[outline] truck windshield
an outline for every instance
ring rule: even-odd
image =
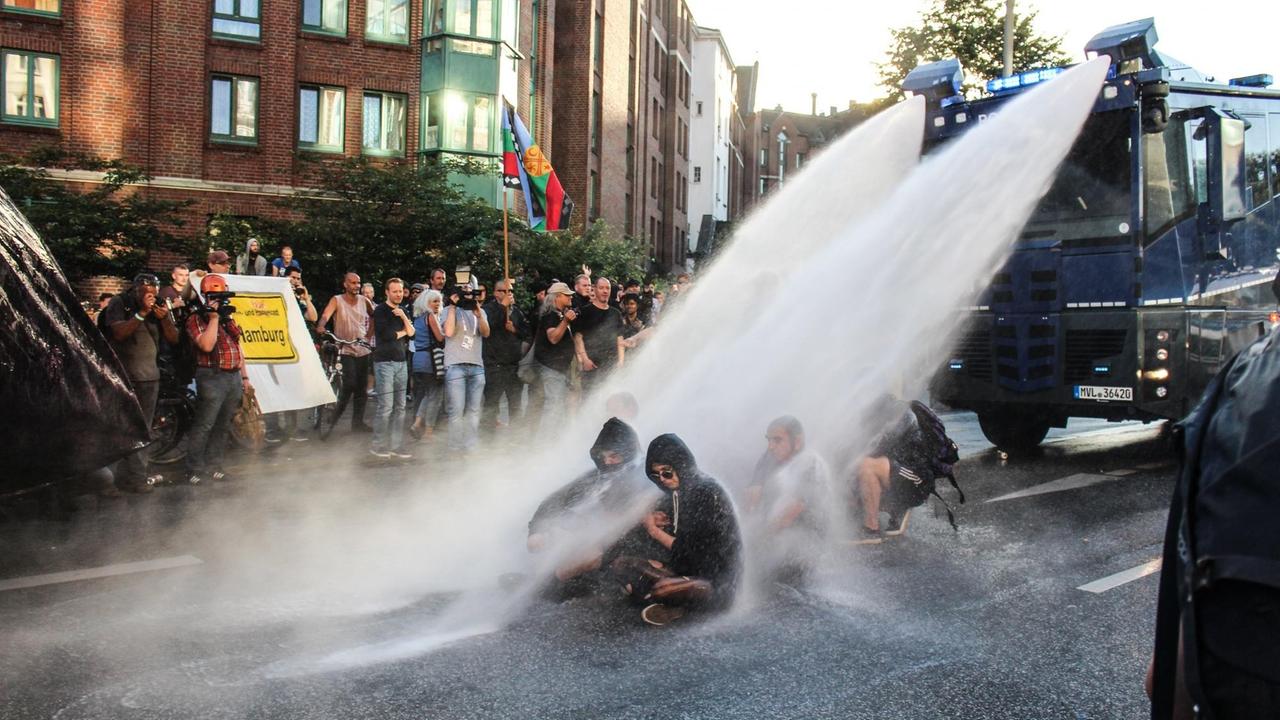
[[[1145,220],[1144,245],[1157,239],[1176,223],[1194,214],[1197,205],[1196,188],[1191,176],[1188,148],[1190,143],[1198,174],[1204,169],[1205,141],[1192,141],[1192,131],[1199,120],[1189,123],[1175,114],[1163,132],[1143,135],[1144,164]]]
[[[1024,239],[1052,237],[1058,240],[1113,237],[1127,234],[1131,211],[1130,118],[1127,110],[1091,114],[1059,170],[1053,185],[1039,204],[1024,233]]]

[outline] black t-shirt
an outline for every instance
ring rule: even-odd
[[[375,329],[376,345],[371,355],[373,362],[404,362],[406,358],[405,341],[401,338],[396,338],[397,333],[404,330],[404,322],[393,314],[393,309],[384,302],[377,305],[372,314]]]
[[[588,304],[578,311],[578,317],[573,322],[574,331],[582,336],[587,355],[598,367],[607,367],[617,363],[617,338],[624,333],[621,313],[617,309],[610,306],[602,309],[593,304]]]
[[[571,328],[566,328],[565,334],[561,338],[560,342],[553,344],[547,336],[547,330],[556,328],[563,318],[563,313],[557,310],[551,309],[542,316],[535,341],[535,358],[539,363],[559,372],[567,372],[575,354]]]
[[[160,380],[157,357],[161,332],[158,320],[152,315],[147,315],[132,335],[124,340],[116,340],[110,325],[131,320],[139,310],[137,301],[126,293],[114,297],[100,315],[99,326],[124,366],[131,380],[139,382]]]

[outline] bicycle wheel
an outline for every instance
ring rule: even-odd
[[[340,372],[335,372],[330,379],[330,385],[338,401],[319,407],[317,414],[317,427],[321,441],[327,440],[335,427],[347,404],[348,398],[342,391],[343,380]]]

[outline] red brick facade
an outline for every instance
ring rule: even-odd
[[[615,233],[630,235],[646,243],[654,271],[683,270],[687,252],[688,225],[687,208],[689,102],[693,18],[683,0],[560,0],[556,7],[555,80],[556,132],[551,156],[563,185],[577,204],[576,224],[604,219]]]
[[[56,129],[0,123],[0,152],[19,153],[50,143],[105,158],[122,158],[145,169],[154,179],[144,191],[163,197],[192,200],[184,232],[203,235],[209,216],[223,212],[243,216],[281,216],[275,201],[298,185],[299,85],[310,84],[344,87],[344,155],[361,154],[364,91],[396,92],[406,97],[405,157],[412,160],[418,153],[423,21],[421,0],[410,0],[408,44],[398,45],[365,38],[366,0],[347,0],[346,37],[334,37],[301,30],[301,2],[261,2],[260,42],[245,42],[212,36],[213,0],[63,0],[60,17],[42,17],[0,10],[0,48],[54,54],[60,58],[59,119]],[[540,141],[550,145],[552,125],[553,46],[556,29],[555,0],[521,0],[519,112],[531,120]],[[252,144],[230,144],[211,140],[211,76],[216,73],[258,78],[257,142]],[[174,259],[161,254],[150,263],[158,269]]]

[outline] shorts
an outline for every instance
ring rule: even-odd
[[[889,487],[882,501],[882,508],[889,512],[900,511],[916,507],[924,503],[930,494],[927,481],[930,475],[901,464],[896,460],[890,457]]]

